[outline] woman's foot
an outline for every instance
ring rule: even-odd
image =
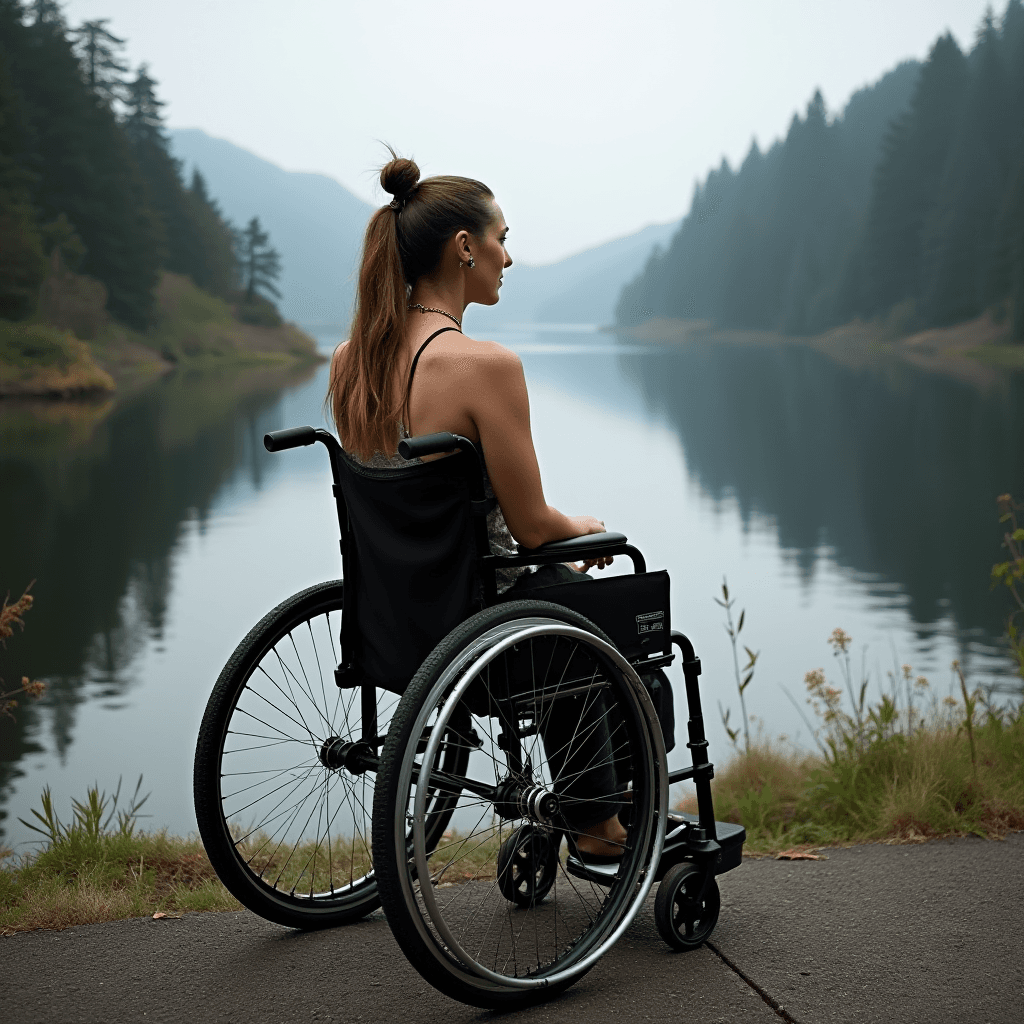
[[[577,835],[576,844],[579,853],[583,856],[620,857],[623,852],[627,834],[617,815],[589,827]]]

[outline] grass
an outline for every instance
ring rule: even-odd
[[[131,836],[105,835],[56,843],[22,863],[0,869],[0,935],[41,928],[61,929],[73,926],[164,913],[170,916],[192,911],[237,910],[241,908],[216,877],[199,840],[169,837],[165,830],[153,833],[138,833]]]
[[[937,700],[924,676],[914,677],[909,665],[890,677],[890,689],[874,705],[866,703],[867,679],[855,686],[848,657],[849,635],[837,629],[831,638],[846,686],[831,686],[822,668],[806,674],[809,702],[823,724],[816,734],[820,752],[812,754],[760,737],[717,770],[712,786],[717,819],[741,823],[748,829],[747,851],[768,854],[796,846],[819,846],[865,842],[916,842],[938,837],[975,835],[994,839],[1024,827],[1024,703],[1002,708],[989,703],[978,689],[970,692],[955,662],[961,694]],[[692,794],[681,803],[682,810],[696,810]]]
[[[275,325],[246,323],[239,321],[228,303],[198,288],[187,277],[165,272],[155,292],[161,316],[158,324],[140,340],[172,363],[191,366],[211,366],[227,362],[239,365],[287,362],[296,359],[319,359],[315,342],[293,325],[279,323]]]
[[[0,320],[0,396],[41,395],[60,397],[113,391],[115,385],[111,376],[97,365],[87,344],[75,338],[71,333],[39,324],[16,323]]]
[[[809,754],[760,737],[718,769],[712,785],[717,819],[743,823],[747,830],[746,853],[765,855],[795,847],[814,848],[863,842],[919,842],[938,837],[972,835],[995,838],[1024,827],[1024,711],[987,707],[963,688],[963,700],[936,702],[929,709],[906,713],[904,721],[885,711],[887,698],[863,711],[864,728],[858,734],[854,714],[829,719],[821,753]],[[0,934],[43,928],[55,929],[140,916],[242,909],[218,880],[199,840],[136,830],[138,800],[115,816],[117,793],[112,802],[94,787],[75,807],[75,819],[67,825],[57,819],[49,792],[45,790],[36,828],[49,840],[39,852],[0,867]],[[465,854],[437,876],[441,885],[492,876],[497,839],[476,840],[470,850],[458,834],[446,834],[432,861],[441,868],[447,852]],[[280,874],[280,885],[299,880],[319,888],[321,868],[308,872],[311,857],[260,852],[267,846],[255,835],[248,843],[259,867]],[[357,878],[370,868],[366,845],[337,843],[332,854]],[[693,797],[683,801],[680,809],[695,811]]]
[[[161,913],[171,917],[190,911],[236,910],[241,908],[217,878],[199,840],[170,837],[165,830],[149,833],[136,830],[139,811],[146,798],[139,799],[141,778],[127,809],[117,810],[121,784],[111,798],[92,786],[84,801],[74,801],[74,818],[66,824],[57,817],[49,789],[44,790],[41,811],[32,810],[38,824],[22,822],[48,838],[44,848],[15,862],[9,851],[1,851],[0,872],[0,934],[43,928],[54,929]]]
[[[127,328],[102,315],[103,322],[88,334],[89,342],[78,339],[73,333],[37,322],[14,323],[0,319],[0,396],[64,397],[111,392],[124,381],[157,376],[176,367],[187,370],[302,365],[324,360],[313,340],[293,324],[282,323],[270,305],[243,308],[247,320],[238,316],[230,304],[196,287],[188,277],[164,272],[156,290],[158,322],[144,334]]]

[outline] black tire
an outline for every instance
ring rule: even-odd
[[[526,824],[517,829],[502,843],[497,860],[497,880],[499,889],[506,900],[522,907],[530,907],[544,900],[550,891],[557,875],[561,838],[560,832],[530,824]]]
[[[381,901],[397,942],[418,972],[439,990],[460,1001],[485,1008],[516,1008],[551,997],[582,977],[631,922],[651,886],[664,835],[667,794],[663,743],[654,710],[640,680],[596,626],[568,608],[541,601],[516,601],[483,610],[458,627],[436,647],[411,682],[396,711],[382,753],[374,800],[373,837]],[[556,770],[548,748],[554,706],[558,704],[559,724],[574,717],[565,708],[579,708],[573,738],[585,721],[615,723],[604,749],[615,751],[609,761],[625,763],[632,778],[634,807],[618,872],[600,885],[554,855],[555,874],[545,900],[507,901],[499,882],[501,851],[509,852],[508,838],[526,825],[564,832],[570,853],[578,853],[568,808],[622,801],[623,791],[580,797],[570,741]],[[433,850],[428,806],[434,776],[421,764],[453,734],[471,736],[475,751],[467,760],[466,777],[438,783],[461,787],[463,796],[449,831]],[[517,776],[505,747],[498,746],[494,716],[500,713],[511,731],[511,713],[497,710],[493,702],[499,675],[516,680],[541,652],[554,683],[532,669],[532,684],[501,705],[514,711],[523,764]],[[556,811],[523,810],[527,803],[509,803],[511,779],[523,794],[539,789],[557,797]],[[529,730],[530,715],[539,728],[548,729],[543,742]]]
[[[338,663],[343,584],[338,580],[313,586],[283,601],[251,630],[229,658],[211,694],[200,730],[194,766],[194,799],[200,834],[218,876],[241,904],[270,921],[302,929],[330,927],[359,919],[380,906],[369,838],[374,774],[329,769],[319,756],[326,740],[358,740],[361,735],[360,689],[338,689],[332,672]],[[377,690],[378,735],[384,731],[399,698],[387,691]]]
[[[706,870],[688,862],[683,862],[673,866],[665,875],[659,887],[655,902],[655,920],[659,933],[669,945],[678,950],[690,950],[698,948],[708,939],[716,926],[720,910],[720,894],[716,879],[712,876],[704,883]]]

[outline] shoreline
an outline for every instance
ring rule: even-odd
[[[310,336],[292,322],[246,323],[226,301],[202,291],[184,276],[165,272],[155,292],[161,318],[144,334],[105,318],[83,339],[71,330],[36,321],[0,321],[0,410],[10,400],[72,401],[93,399],[133,391],[175,371],[293,367],[319,364],[327,359]]]
[[[1007,323],[996,323],[988,312],[975,319],[943,328],[934,328],[903,335],[886,324],[855,320],[817,335],[793,336],[771,331],[715,328],[709,321],[654,318],[634,326],[610,325],[599,329],[603,332],[641,342],[669,345],[718,344],[743,345],[801,345],[815,349],[843,363],[861,365],[879,358],[897,358],[925,370],[981,386],[989,386],[1013,371],[1024,371],[1024,343],[1011,341]]]

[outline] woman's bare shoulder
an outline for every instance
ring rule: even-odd
[[[512,374],[521,374],[521,362],[517,354],[508,348],[494,341],[473,338],[455,331],[446,334],[444,344],[438,347],[438,352],[453,371],[464,377],[481,379]]]

